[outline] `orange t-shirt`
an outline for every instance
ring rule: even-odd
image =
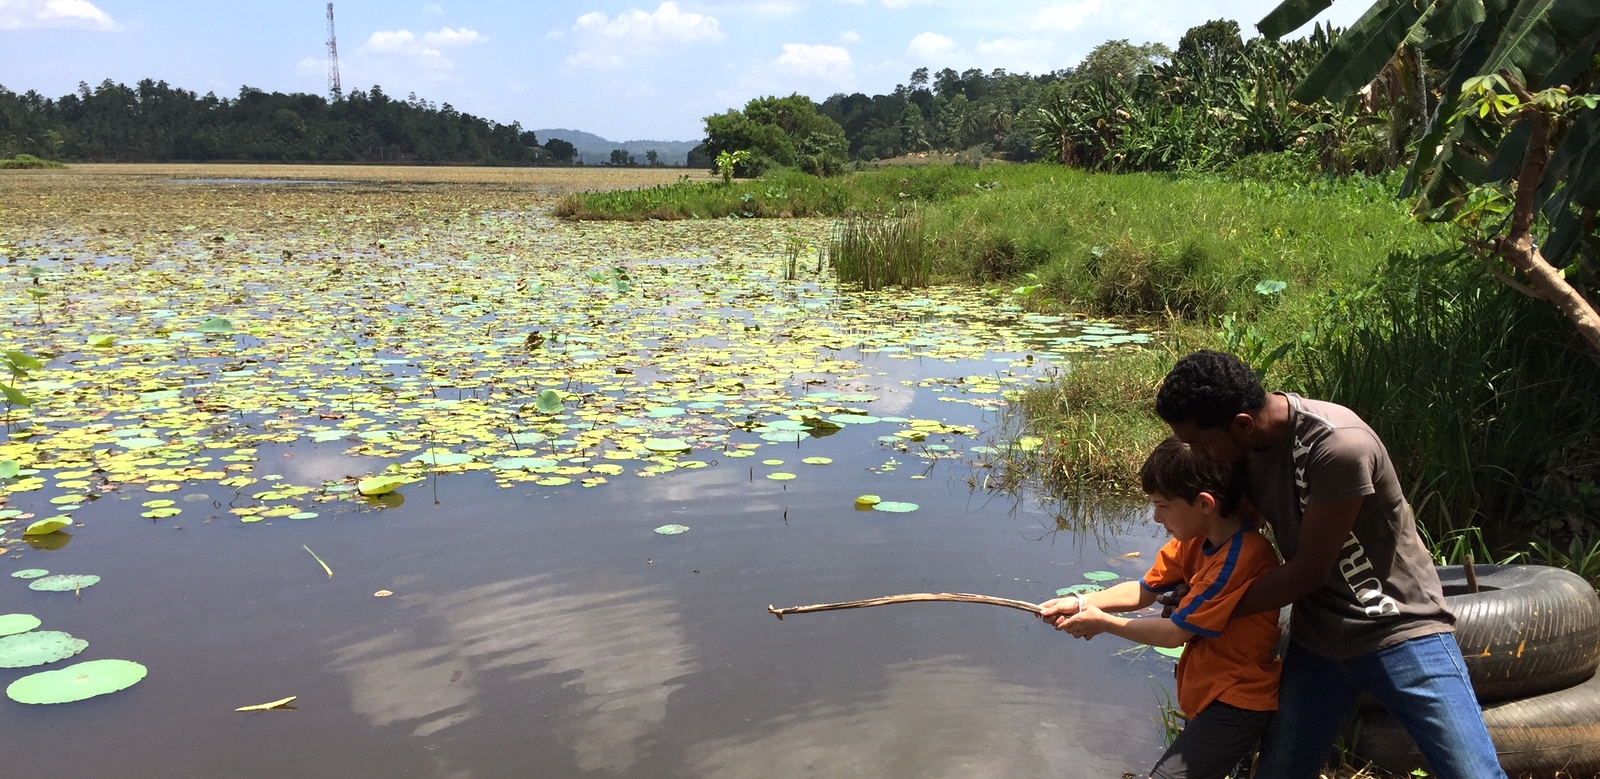
[[[1141,582],[1147,590],[1167,592],[1184,582],[1191,588],[1170,618],[1179,626],[1193,633],[1178,663],[1176,671],[1179,705],[1189,718],[1197,715],[1217,699],[1245,710],[1276,711],[1280,663],[1273,655],[1280,633],[1275,610],[1230,620],[1235,606],[1255,579],[1278,565],[1277,555],[1266,539],[1248,527],[1234,534],[1224,545],[1213,547],[1203,536],[1183,543],[1173,538],[1158,553],[1154,564]]]

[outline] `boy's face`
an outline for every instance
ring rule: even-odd
[[[1192,502],[1155,493],[1147,495],[1154,508],[1154,520],[1161,525],[1176,539],[1184,542],[1205,536],[1209,531],[1212,519],[1216,514],[1216,502],[1212,495],[1202,492]]]

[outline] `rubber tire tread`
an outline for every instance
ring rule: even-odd
[[[1456,618],[1455,634],[1478,700],[1484,703],[1525,698],[1570,687],[1593,677],[1600,664],[1600,596],[1585,579],[1565,569],[1533,565],[1486,565],[1474,567],[1482,592],[1467,594],[1464,570],[1458,566],[1440,567],[1439,575],[1446,592],[1460,592],[1445,598]]]
[[[1572,688],[1520,700],[1491,704],[1483,708],[1484,718],[1501,764],[1510,778],[1555,779],[1558,773],[1565,778],[1600,776],[1600,675]],[[1432,772],[1410,736],[1393,716],[1381,710],[1361,713],[1354,756],[1396,776],[1418,768]]]

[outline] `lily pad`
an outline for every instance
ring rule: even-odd
[[[535,406],[539,412],[547,414],[553,414],[559,412],[563,406],[561,396],[559,393],[553,390],[544,390],[536,397]]]
[[[87,647],[87,642],[60,631],[31,631],[0,638],[0,668],[21,668],[41,665],[70,657],[77,654]]]
[[[857,496],[854,503],[865,506],[872,506],[881,502],[880,496],[869,494]]]
[[[873,510],[892,513],[906,513],[913,512],[919,509],[918,504],[906,502],[886,501],[880,501],[873,506]]]
[[[96,575],[68,575],[58,574],[35,580],[30,583],[29,588],[36,591],[55,592],[71,592],[92,586],[100,581],[100,577]]]
[[[48,575],[48,571],[44,569],[25,569],[16,571],[11,574],[12,578],[27,579],[34,579]]]
[[[680,524],[667,524],[654,529],[654,532],[661,535],[677,535],[687,532],[690,528]]]
[[[358,484],[358,490],[362,495],[371,496],[377,496],[391,493],[407,481],[402,477],[387,475],[380,475],[361,479]]]
[[[1186,645],[1181,645],[1178,647],[1156,647],[1152,646],[1152,649],[1159,654],[1169,657],[1176,658],[1181,657]]]
[[[1097,570],[1084,573],[1083,576],[1087,580],[1095,582],[1110,581],[1121,578],[1119,574],[1109,571]]]
[[[8,636],[33,630],[42,624],[38,618],[32,615],[24,614],[8,614],[0,616],[0,636]]]
[[[817,456],[815,457],[811,457],[803,458],[802,462],[806,464],[815,465],[827,465],[833,462],[832,458]]]
[[[414,461],[436,466],[448,466],[459,465],[472,462],[474,458],[468,454],[439,449],[433,449],[410,458]]]
[[[70,517],[56,516],[37,521],[29,525],[24,531],[23,535],[44,535],[58,531],[71,525],[72,521]]]
[[[1105,588],[1101,585],[1089,583],[1078,584],[1058,589],[1056,593],[1057,597],[1065,597],[1073,595],[1090,593],[1104,590]]]
[[[667,453],[674,452],[689,451],[693,447],[688,443],[681,439],[669,439],[653,438],[645,441],[644,445],[649,451]]]
[[[79,663],[59,670],[42,672],[24,677],[7,686],[7,695],[14,701],[27,704],[49,704],[73,702],[119,691],[130,687],[146,677],[146,666],[129,661],[116,659],[104,659]]]
[[[555,467],[559,463],[555,460],[543,458],[513,457],[511,458],[502,458],[491,463],[491,467],[497,470],[505,470],[509,471],[520,470],[531,470],[536,468]]]
[[[0,462],[0,479],[8,479],[17,477],[20,473],[21,469],[21,465],[17,461],[11,460],[4,460]]]
[[[228,320],[221,317],[211,317],[202,322],[196,329],[198,332],[210,334],[222,334],[234,332],[234,325]]]
[[[766,478],[770,480],[781,481],[786,481],[795,479],[796,475],[792,473],[782,472],[774,472],[766,475]]]

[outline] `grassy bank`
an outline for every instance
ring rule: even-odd
[[[12,158],[6,159],[0,159],[0,170],[7,169],[62,169],[67,166],[57,161],[41,159],[27,154],[19,154]]]

